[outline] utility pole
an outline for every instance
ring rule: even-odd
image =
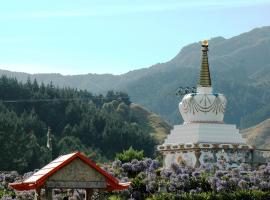
[[[48,127],[47,136],[47,147],[49,151],[49,161],[52,161],[52,138],[51,129],[52,128]]]

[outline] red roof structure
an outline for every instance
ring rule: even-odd
[[[48,179],[57,172],[62,169],[68,165],[73,161],[77,159],[79,159],[82,161],[91,168],[95,170],[96,172],[104,177],[105,177],[106,183],[105,190],[110,191],[117,190],[121,190],[128,189],[128,188],[130,184],[129,182],[125,183],[121,183],[114,177],[98,166],[92,161],[88,158],[79,152],[69,154],[60,156],[45,166],[41,169],[25,180],[21,182],[11,183],[10,186],[14,189],[19,191],[26,190],[37,190],[43,187]]]

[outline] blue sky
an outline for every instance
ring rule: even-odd
[[[270,26],[270,0],[239,0],[213,1],[173,0],[95,0],[9,0],[0,2],[0,69],[33,73],[58,73],[67,74],[104,73],[120,74],[132,70],[150,66],[160,62],[165,62],[173,58],[184,45],[207,38],[219,36],[229,38],[257,27]]]

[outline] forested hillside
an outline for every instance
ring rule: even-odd
[[[114,157],[115,153],[127,149],[131,146],[135,149],[143,149],[147,156],[153,155],[156,140],[138,124],[138,120],[130,107],[131,103],[127,94],[120,92],[109,91],[106,95],[93,95],[86,91],[79,90],[68,88],[57,88],[52,83],[47,85],[41,84],[40,86],[36,81],[32,82],[29,80],[23,84],[14,79],[3,76],[0,81],[0,170],[15,170],[24,171],[36,169],[48,162],[50,156],[49,151],[46,146],[48,126],[52,128],[52,135],[53,157],[76,150],[83,151],[93,159],[97,161],[110,159]]]
[[[210,68],[212,75],[212,81],[215,92],[224,93],[228,99],[228,107],[225,116],[225,122],[231,123],[235,123],[242,128],[249,127],[258,123],[270,117],[270,107],[269,103],[270,99],[270,27],[262,27],[240,35],[227,39],[222,37],[212,38],[209,42],[209,54]],[[122,75],[114,75],[106,74],[102,75],[92,74],[69,76],[63,76],[59,74],[39,74],[31,75],[24,73],[14,73],[6,71],[0,71],[0,73],[15,77],[26,82],[28,76],[32,79],[37,78],[38,82],[43,82],[48,83],[52,81],[61,87],[66,86],[75,87],[81,89],[86,89],[95,93],[105,93],[109,90],[113,89],[127,92],[133,101],[138,103],[150,109],[171,122],[171,124],[179,124],[182,120],[178,111],[178,105],[180,98],[175,96],[175,90],[180,86],[196,86],[199,73],[201,48],[199,42],[197,42],[186,46],[171,60],[165,63],[159,63],[148,68],[132,71]]]

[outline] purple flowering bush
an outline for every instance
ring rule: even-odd
[[[122,182],[131,182],[131,186],[129,190],[119,192],[109,193],[106,194],[108,199],[116,195],[118,199],[175,199],[179,198],[186,199],[236,199],[246,195],[249,197],[244,199],[265,199],[270,198],[270,164],[262,165],[258,167],[254,168],[246,164],[241,164],[238,168],[234,168],[226,170],[218,168],[218,165],[209,164],[194,168],[183,165],[173,164],[170,169],[164,169],[159,161],[155,159],[144,158],[141,160],[134,159],[128,162],[124,162],[116,160],[101,167],[116,177]],[[30,176],[32,172],[21,176],[16,172],[2,172],[0,175],[0,199],[33,199],[33,192],[16,192],[7,186],[9,183],[23,179]],[[219,198],[217,195],[224,195]],[[262,195],[268,195],[267,198]]]
[[[1,200],[17,199],[20,200],[30,200],[34,199],[34,193],[33,191],[17,192],[13,191],[9,186],[9,183],[20,181],[27,178],[33,174],[33,172],[26,173],[22,176],[18,174],[19,173],[15,171],[11,171],[9,172],[0,172],[0,196]]]
[[[154,196],[163,193],[178,195],[212,193],[233,193],[239,191],[270,191],[270,163],[266,165],[262,165],[256,168],[252,168],[249,164],[241,164],[238,168],[234,168],[226,170],[220,168],[216,165],[212,164],[203,165],[197,168],[194,168],[183,165],[173,164],[170,169],[163,169],[161,163],[157,160],[146,158],[140,161],[135,159],[129,162],[122,163],[121,161],[117,160],[113,162],[111,166],[107,168],[111,174],[119,178],[120,181],[131,181],[131,187],[129,191],[124,194],[135,199],[144,198]]]

